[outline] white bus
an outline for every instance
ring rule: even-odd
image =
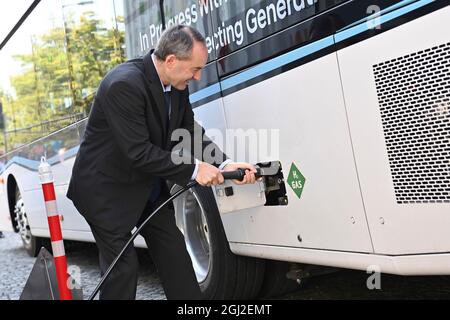
[[[8,145],[20,143],[11,110],[19,116],[18,104],[27,91],[21,90],[25,73],[36,74],[33,95],[41,99],[35,110],[49,117],[62,108],[68,114],[88,112],[88,102],[101,76],[117,62],[143,55],[154,47],[164,27],[176,23],[191,24],[205,34],[210,56],[201,81],[190,85],[190,99],[196,118],[210,132],[272,132],[276,133],[275,152],[258,153],[254,163],[281,165],[263,184],[216,190],[197,187],[174,202],[177,222],[185,237],[203,293],[208,298],[253,298],[282,292],[318,266],[364,270],[370,269],[397,275],[450,275],[450,8],[447,1],[417,0],[388,1],[358,0],[169,0],[83,1],[76,4],[58,0],[45,0],[37,4],[33,11],[0,51],[0,61],[9,61],[12,83],[2,92],[12,91],[2,102],[7,121],[5,140]],[[0,195],[0,230],[19,232],[29,253],[35,255],[44,239],[49,237],[43,197],[37,173],[40,158],[45,154],[53,168],[64,239],[94,241],[88,226],[66,197],[67,186],[86,120],[80,120],[4,155]],[[47,63],[36,64],[32,58],[16,68],[11,57],[33,38],[40,45],[31,57],[38,55],[57,41],[43,43],[51,33],[62,43],[48,59],[49,63],[61,59],[65,76],[46,77]],[[245,154],[225,149],[228,156],[237,161],[248,161]],[[103,36],[102,45],[89,42],[89,37]],[[145,247],[143,239],[138,237],[136,246]],[[86,32],[96,23],[96,31]]]

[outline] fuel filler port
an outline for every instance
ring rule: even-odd
[[[227,179],[223,184],[212,187],[218,208],[220,213],[230,213],[245,209],[266,206],[283,206],[288,204],[288,199],[286,194],[286,190],[284,178],[280,161],[257,163],[256,165],[260,179],[254,184],[237,185]],[[239,177],[246,173],[240,169]],[[238,179],[240,178],[232,176],[233,179]],[[225,177],[226,172],[223,172]]]
[[[281,163],[278,161],[271,161],[273,162],[258,163],[257,165],[260,169],[262,179],[264,184],[266,201],[265,206],[279,206],[288,204],[288,199],[286,191],[284,176],[283,175]]]

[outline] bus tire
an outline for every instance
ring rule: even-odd
[[[14,217],[16,224],[16,230],[19,234],[21,238],[24,248],[28,254],[32,257],[36,257],[39,253],[41,247],[46,245],[44,238],[38,237],[32,235],[27,215],[25,206],[19,189],[16,185],[14,208]]]
[[[296,281],[287,278],[287,274],[290,270],[290,265],[288,262],[272,260],[266,260],[266,269],[264,277],[264,281],[261,290],[258,295],[259,298],[264,299],[275,297],[290,293],[294,291],[298,290],[302,287],[304,279],[299,285]]]
[[[265,265],[265,260],[235,255],[231,252],[214,196],[210,188],[198,186],[185,192],[174,201],[174,205],[177,225],[185,237],[186,245],[188,249],[204,299],[250,299],[255,298],[260,290],[263,281]],[[179,185],[172,188],[172,193],[179,189]]]

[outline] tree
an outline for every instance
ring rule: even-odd
[[[3,95],[3,107],[8,119],[13,119],[7,122],[7,130],[11,131],[20,128],[29,128],[9,134],[8,141],[16,146],[28,142],[42,136],[45,131],[51,132],[69,124],[67,121],[53,122],[48,121],[75,114],[88,114],[93,96],[101,80],[111,68],[125,60],[124,47],[124,33],[112,28],[105,28],[102,20],[98,19],[91,10],[81,15],[77,22],[71,17],[66,24],[67,28],[54,28],[42,35],[30,39],[32,47],[31,54],[14,55],[14,59],[20,62],[22,73],[11,77],[11,84],[14,90],[14,94],[8,94],[1,92],[0,99]]]
[[[67,36],[71,38],[68,49],[71,53],[75,82],[73,86],[75,92],[76,100],[74,106],[79,113],[80,107],[87,108],[83,104],[84,97],[94,93],[99,83],[106,73],[114,66],[124,61],[125,57],[122,48],[124,41],[124,36],[123,32],[118,32],[114,29],[107,29],[102,27],[102,21],[96,18],[93,12],[85,12],[80,18],[80,22],[70,29]]]

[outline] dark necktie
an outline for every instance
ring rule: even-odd
[[[157,199],[159,196],[161,192],[163,183],[165,183],[165,180],[159,177],[155,177],[153,183],[152,192],[150,195],[149,199],[150,203],[154,203]],[[166,123],[166,127],[169,132],[169,120],[171,96],[170,97],[171,91],[165,91],[163,92],[164,98],[164,107]]]
[[[165,105],[165,109],[166,115],[165,113],[166,119],[167,128],[168,128],[170,116],[170,109],[171,95],[170,97],[171,91],[165,91],[164,94]]]

